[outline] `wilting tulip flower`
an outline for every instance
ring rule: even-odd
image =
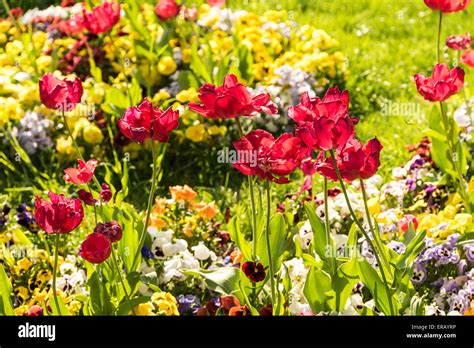
[[[474,49],[470,49],[462,54],[461,57],[461,62],[474,68]]]
[[[446,45],[450,48],[454,50],[464,50],[468,48],[469,48],[472,43],[472,40],[469,33],[464,34],[466,35],[453,35],[449,36],[446,40]]]
[[[80,200],[72,198],[65,198],[64,195],[58,195],[52,192],[49,192],[50,201],[46,201],[39,197],[36,198],[34,215],[39,226],[48,234],[65,234],[70,232],[76,228],[81,222],[84,216],[83,208]]]
[[[418,221],[416,217],[412,215],[408,214],[404,216],[398,221],[398,226],[401,232],[405,233],[408,230],[410,222],[413,223],[414,229],[416,230],[418,226]]]
[[[89,192],[83,189],[81,189],[77,192],[79,197],[86,205],[93,206],[97,203],[97,200],[93,198],[93,195]]]
[[[469,4],[471,0],[424,0],[425,4],[432,9],[436,11],[440,11],[444,13],[449,13],[461,11],[465,9]]]
[[[112,190],[110,190],[110,186],[108,185],[104,182],[100,187],[102,188],[102,191],[100,191],[100,197],[104,203],[106,203],[112,199]]]
[[[263,264],[249,261],[245,262],[242,266],[242,270],[245,275],[253,282],[255,283],[260,282],[264,280],[266,276],[265,268],[264,268]]]
[[[101,5],[97,6],[92,9],[92,12],[88,12],[84,6],[83,9],[83,18],[85,28],[91,33],[96,35],[102,33],[109,31],[120,19],[120,11],[121,11],[119,3],[104,1]]]
[[[102,234],[98,233],[91,233],[85,240],[82,244],[79,252],[79,256],[88,261],[92,263],[97,264],[104,262],[110,256],[111,252],[111,243],[108,237]]]
[[[317,98],[310,98],[307,92],[303,93],[300,104],[289,108],[288,114],[297,124],[296,131],[296,135],[301,138],[306,145],[311,148],[325,151],[338,149],[345,145],[348,140],[354,136],[354,125],[353,120],[349,117],[348,112],[349,96],[347,91],[339,92],[338,88],[329,88],[323,99]]]
[[[276,105],[270,101],[270,94],[260,94],[254,97],[250,93],[244,85],[239,83],[235,75],[231,74],[224,77],[224,82],[222,86],[217,86],[210,84],[205,84],[201,86],[200,91],[199,98],[202,104],[193,103],[189,103],[189,108],[207,118],[216,119],[225,119],[234,118],[240,116],[252,116],[260,112],[264,112],[270,114],[275,114],[278,110]]]
[[[78,102],[79,103],[82,97],[83,91],[81,80],[78,78],[60,80],[50,73],[48,73],[42,77],[39,82],[39,90],[42,103],[47,107],[51,109],[63,111],[72,111]]]
[[[237,159],[233,164],[235,168],[246,175],[255,175],[262,179],[267,179],[281,184],[290,182],[285,176],[293,172],[300,164],[302,159],[306,152],[300,139],[288,133],[283,134],[276,140],[271,134],[263,130],[257,130],[249,133],[233,143],[237,153]]]
[[[337,165],[343,179],[349,182],[351,182],[356,179],[366,179],[372,177],[377,171],[380,164],[379,158],[382,147],[379,141],[375,138],[371,140],[364,146],[356,139],[354,138],[348,142],[344,148],[337,152],[336,157]],[[338,179],[333,163],[332,158],[328,157],[323,161],[322,153],[318,158],[319,164],[316,165],[316,170],[322,175],[333,181],[337,181]]]
[[[175,17],[179,14],[180,10],[180,6],[177,4],[175,0],[159,0],[155,8],[155,12],[160,20],[166,21],[167,20]]]
[[[169,133],[179,125],[178,121],[179,113],[178,111],[173,111],[172,107],[169,107],[165,112],[156,107],[153,107],[152,103],[146,98],[139,104],[140,105],[127,108],[122,118],[118,123],[123,135],[132,140],[142,143],[147,139],[152,139],[161,142],[167,142],[169,139]]]
[[[108,222],[102,223],[98,223],[94,230],[95,233],[99,233],[102,234],[108,238],[109,238],[110,242],[112,243],[120,241],[122,237],[122,228],[118,223],[117,221],[113,220]]]
[[[65,176],[64,174],[64,179],[69,182],[79,185],[88,183],[94,176],[94,172],[98,162],[97,160],[89,160],[85,163],[80,159],[78,159],[78,168],[68,168],[64,170]]]
[[[426,100],[433,101],[444,101],[461,90],[464,84],[464,70],[458,67],[449,70],[448,66],[444,64],[436,64],[433,69],[431,77],[426,77],[419,73],[414,76],[418,91]]]

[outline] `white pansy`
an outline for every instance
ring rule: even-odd
[[[199,260],[206,260],[209,258],[213,261],[215,261],[217,257],[216,257],[215,253],[209,250],[203,243],[204,242],[200,242],[198,245],[191,248],[194,252],[194,256]]]

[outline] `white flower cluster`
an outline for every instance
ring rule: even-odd
[[[282,266],[281,271],[283,277],[285,277],[287,272],[289,277],[291,281],[292,287],[289,293],[289,310],[292,315],[313,315],[312,311],[305,297],[303,292],[304,286],[309,269],[309,267],[305,266],[303,260],[300,258],[294,258],[284,262],[286,268]],[[279,284],[279,290],[283,292],[283,284]]]
[[[71,14],[82,13],[82,3],[78,3],[71,7],[54,6],[50,6],[45,9],[41,10],[37,8],[34,8],[27,11],[24,14],[20,19],[21,23],[28,25],[32,23],[35,19],[42,18],[49,18],[54,19],[58,18],[63,19],[68,18]]]
[[[59,267],[59,276],[56,280],[56,289],[62,291],[66,296],[77,295],[86,295],[88,294],[86,286],[87,278],[85,271],[83,269],[77,268],[76,263],[76,257],[70,254]]]
[[[159,231],[153,227],[149,227],[148,232],[152,239],[152,245],[151,252],[162,262],[163,270],[159,277],[160,283],[167,283],[174,280],[179,281],[185,280],[188,277],[181,271],[186,270],[198,269],[201,267],[200,262],[208,260],[211,262],[217,261],[217,257],[215,253],[207,248],[202,242],[195,246],[191,247],[192,253],[188,249],[188,244],[186,240],[182,239],[177,239],[173,241],[173,230]],[[148,267],[142,267],[142,273],[149,273],[155,270]]]
[[[12,128],[13,135],[17,138],[20,145],[26,152],[28,155],[32,155],[39,151],[45,150],[54,146],[54,144],[50,137],[50,127],[52,126],[53,122],[42,115],[35,112],[27,112],[17,125]]]
[[[457,123],[464,131],[460,136],[461,140],[468,141],[472,139],[472,127],[474,120],[474,97],[469,100],[469,103],[464,103],[461,107],[455,110],[454,115],[454,119]]]

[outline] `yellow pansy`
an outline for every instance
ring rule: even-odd
[[[90,144],[98,144],[102,142],[104,137],[101,131],[97,126],[93,124],[88,124],[83,130],[83,137],[86,142]]]
[[[367,202],[370,214],[373,215],[378,215],[380,212],[380,204],[378,198],[370,198]]]
[[[155,309],[159,315],[174,316],[180,315],[177,306],[177,302],[175,298],[172,294],[163,292],[157,292],[152,295],[151,300],[152,304],[154,305]]]
[[[22,258],[21,260],[17,261],[16,268],[15,266],[15,271],[18,273],[22,273],[30,268],[32,264],[30,260],[27,258]]]
[[[170,94],[166,91],[165,90],[161,90],[155,94],[152,99],[152,101],[154,104],[158,104],[162,101],[170,98]]]
[[[59,154],[65,155],[69,157],[73,155],[75,152],[75,150],[73,146],[72,141],[69,137],[65,137],[61,136],[57,138],[56,143],[56,149]]]
[[[131,314],[133,314],[133,312],[137,315],[140,316],[154,316],[155,314],[153,311],[154,307],[152,303],[148,302],[144,303],[141,303],[134,307],[134,311],[132,312],[128,313]]]
[[[448,229],[453,232],[458,232],[462,233],[465,231],[466,227],[472,224],[472,215],[470,214],[464,213],[460,213],[455,215],[448,225]]]
[[[183,63],[188,64],[191,62],[191,49],[189,48],[186,48],[182,49],[182,59]]]
[[[176,100],[180,102],[181,103],[185,103],[198,101],[198,93],[194,87],[188,88],[190,89],[180,91],[176,96]]]
[[[163,75],[170,75],[176,71],[177,67],[176,63],[172,57],[168,56],[163,56],[158,63],[158,72]]]
[[[202,124],[196,124],[198,125],[193,125],[187,128],[185,132],[185,136],[189,139],[194,142],[201,142],[207,139],[207,133],[204,125]]]

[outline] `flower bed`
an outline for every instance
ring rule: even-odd
[[[260,14],[227,8],[223,0],[197,6],[161,0],[156,4],[106,1],[91,8],[68,1],[44,10],[8,9],[9,17],[0,21],[0,103],[2,186],[0,221],[0,313],[6,315],[197,315],[201,316],[316,315],[472,315],[474,307],[474,246],[472,212],[474,185],[471,166],[471,124],[474,104],[465,92],[461,103],[450,98],[465,91],[464,76],[473,65],[470,34],[447,37],[448,56],[459,50],[459,66],[444,65],[440,39],[437,45],[438,61],[429,77],[412,71],[419,95],[434,105],[425,134],[420,134],[420,143],[407,146],[413,157],[386,177],[377,174],[383,144],[375,137],[365,142],[358,139],[357,124],[364,121],[350,112],[351,91],[344,90],[347,63],[336,39],[312,25],[298,26],[285,11],[270,11]],[[444,13],[463,11],[470,2],[424,0],[440,17],[440,30]]]

